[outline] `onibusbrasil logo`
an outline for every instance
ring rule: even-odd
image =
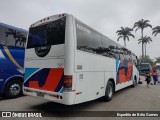
[[[1,112],[1,117],[8,117],[6,118],[13,117],[42,117],[42,113],[38,112]]]

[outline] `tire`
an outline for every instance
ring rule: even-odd
[[[105,96],[103,97],[105,102],[106,100],[107,102],[112,100],[114,92],[114,87],[112,82],[110,81],[108,81],[105,92]]]
[[[9,99],[18,97],[22,95],[22,82],[19,80],[15,80],[17,79],[13,80],[12,80],[9,82],[8,83],[6,86],[5,93],[4,92],[4,97]]]
[[[137,86],[137,78],[135,77],[133,81],[132,88],[133,86],[133,88]]]

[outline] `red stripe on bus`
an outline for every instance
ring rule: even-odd
[[[64,69],[60,68],[53,68],[51,69],[50,70],[50,71],[46,80],[45,84],[41,87],[39,87],[38,82],[38,80],[34,81],[30,81],[29,83],[29,87],[32,88],[38,89],[42,90],[53,91],[55,90],[57,86],[60,81],[64,71]]]
[[[50,70],[47,80],[45,83],[44,87],[42,88],[43,90],[54,91],[55,90],[57,86],[60,81],[63,74],[64,70],[60,68],[61,69],[56,69],[58,68],[54,69],[54,68]]]
[[[40,89],[39,84],[38,86],[38,81],[30,81],[29,83],[29,87],[32,88]]]
[[[122,83],[126,81],[125,72],[125,71],[126,70],[123,69],[119,70],[119,82]]]
[[[129,62],[128,64],[128,68],[126,77],[126,81],[129,81],[131,79],[132,73],[132,68],[133,70],[132,65],[133,64]]]

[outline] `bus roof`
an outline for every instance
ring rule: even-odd
[[[156,63],[156,66],[160,66],[160,63]]]
[[[9,25],[4,23],[0,22],[0,26],[2,26],[13,29],[18,30],[23,32],[27,32],[27,30],[20,28]]]

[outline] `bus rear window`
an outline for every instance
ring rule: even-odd
[[[27,48],[32,48],[45,46],[52,45],[64,44],[65,40],[65,29],[66,21],[66,17],[64,17],[62,18],[52,22],[50,22],[46,24],[31,28],[30,27],[28,39]]]
[[[142,69],[147,69],[151,68],[149,64],[141,64],[140,67]]]

